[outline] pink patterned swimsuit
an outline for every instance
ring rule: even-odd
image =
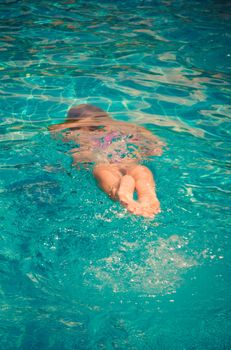
[[[133,143],[133,142],[137,140],[134,135],[124,134],[118,131],[112,131],[104,136],[100,137],[92,137],[94,151],[96,151],[98,155],[99,161],[101,157],[101,159],[107,161],[111,163],[118,163],[125,159],[135,159],[139,158],[138,150]]]

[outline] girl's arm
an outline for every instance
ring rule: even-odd
[[[154,155],[157,156],[161,156],[163,152],[163,148],[165,145],[165,143],[160,140],[157,136],[153,135],[150,131],[143,127],[139,127],[138,131],[138,135],[140,135],[140,139],[139,146],[144,150],[145,154],[145,155],[150,156]]]
[[[86,150],[81,150],[81,148],[74,148],[71,150],[73,161],[73,165],[77,165],[79,163],[90,163],[95,161],[95,157],[94,153],[90,150],[84,149]]]
[[[133,135],[133,137],[131,141],[134,145],[138,146],[141,152],[141,155],[146,156],[158,156],[162,155],[163,150],[163,146],[165,146],[165,143],[161,141],[158,137],[152,134],[149,130],[144,127],[135,125],[136,124],[125,122],[116,122],[116,123],[121,131],[125,130],[132,135]]]

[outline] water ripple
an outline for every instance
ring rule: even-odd
[[[1,307],[3,316],[1,341],[5,349],[147,349],[177,349],[181,348],[214,349],[229,348],[230,338],[229,307],[230,282],[227,277],[230,273],[230,95],[230,3],[225,1],[179,1],[151,0],[85,2],[72,0],[50,1],[21,1],[7,0],[0,3],[0,38],[1,150],[0,183],[1,253]],[[163,140],[167,145],[162,157],[151,158],[145,162],[155,175],[162,213],[152,220],[132,216],[116,203],[110,201],[97,187],[90,170],[72,168],[69,152],[71,145],[52,139],[47,126],[64,120],[68,107],[81,103],[94,104],[106,110],[116,119],[144,126]]]

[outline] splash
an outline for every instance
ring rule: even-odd
[[[177,235],[174,235],[167,239],[160,238],[155,241],[145,242],[145,240],[133,242],[123,242],[118,251],[114,251],[111,255],[99,260],[92,262],[91,266],[85,271],[85,281],[87,284],[94,283],[95,288],[101,290],[109,287],[115,292],[136,292],[143,295],[153,296],[174,293],[182,278],[183,273],[188,269],[197,265],[197,261],[188,254],[186,249],[188,242],[186,239],[182,238]]]

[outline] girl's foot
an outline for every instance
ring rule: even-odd
[[[160,204],[159,201],[156,196],[146,196],[144,197],[139,199],[139,202],[141,207],[141,211],[143,216],[152,217],[161,212],[160,208]]]
[[[119,189],[117,192],[118,199],[121,204],[126,207],[128,211],[137,215],[140,215],[140,206],[138,202],[133,199],[133,196],[135,188],[135,182],[132,176],[128,175],[124,175],[121,180],[120,184]]]

